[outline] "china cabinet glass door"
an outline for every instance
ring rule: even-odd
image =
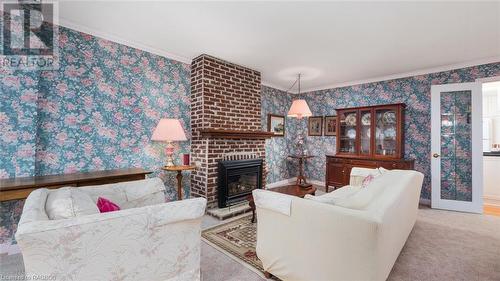
[[[357,132],[358,111],[354,110],[352,111],[345,111],[341,114],[340,119],[339,126],[340,124],[339,133],[339,141],[340,139],[339,148],[339,152],[343,154],[357,154],[357,145],[356,147]]]
[[[397,121],[398,117],[398,111],[397,107],[389,107],[385,108],[380,108],[375,110],[375,154],[378,156],[384,156],[391,157],[395,156],[398,152],[398,143],[397,139],[398,131],[397,133],[398,127]]]
[[[370,155],[371,153],[371,147],[372,127],[371,125],[372,121],[372,110],[368,109],[366,110],[361,110],[360,113],[360,154],[363,155]]]
[[[432,169],[432,187],[431,206],[434,208],[482,213],[482,159],[481,108],[482,104],[480,87],[475,83],[463,83],[461,84],[433,85],[431,89],[431,119],[432,159],[431,163]]]

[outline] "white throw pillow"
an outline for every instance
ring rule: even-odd
[[[363,180],[369,175],[377,176],[381,174],[379,170],[380,169],[374,168],[375,169],[367,168],[354,167],[351,169],[350,178],[350,185],[353,186],[361,187],[362,185]]]
[[[340,199],[335,202],[335,205],[347,208],[354,209],[363,209],[367,207],[377,195],[381,194],[384,191],[385,185],[381,184],[379,180],[383,177],[381,176],[374,178],[371,182],[368,187],[362,188],[357,192],[351,196],[346,198]]]
[[[381,175],[382,175],[388,172],[389,171],[391,171],[382,167],[379,167],[378,169]]]
[[[88,215],[99,213],[99,210],[95,203],[89,195],[75,188],[69,187],[65,187],[49,192],[45,206],[45,210],[48,216],[52,220],[65,219],[79,216]]]
[[[331,204],[335,205],[336,202],[343,199],[353,195],[354,194],[361,188],[357,187],[349,186],[345,186],[343,187],[335,190],[329,193],[323,194],[324,195],[315,196],[307,194],[304,198],[318,202],[324,203]]]

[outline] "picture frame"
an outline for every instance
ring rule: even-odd
[[[323,116],[314,116],[308,118],[308,136],[322,136],[323,128]]]
[[[336,130],[337,126],[337,116],[325,116],[324,127],[324,135],[327,136],[336,136],[337,134]]]
[[[275,137],[283,137],[285,134],[285,118],[283,115],[269,114],[268,113],[268,117],[267,128],[268,132],[273,132]]]

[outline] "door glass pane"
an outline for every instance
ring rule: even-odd
[[[357,111],[356,110],[352,111],[343,112],[340,116],[340,148],[339,152],[344,153],[353,154],[357,154],[356,146],[357,128]]]
[[[371,120],[372,118],[370,109],[366,111],[361,111],[360,116],[361,116],[360,133],[360,154],[369,155],[371,152],[371,140],[370,142],[371,134]]]
[[[472,163],[471,100],[471,91],[456,91],[454,92],[443,92],[440,96],[441,134],[440,164],[441,168],[441,198],[449,200],[472,201]]]
[[[375,153],[378,155],[384,155],[391,156],[396,154],[397,144],[397,110],[393,108],[385,108],[383,109],[377,109],[375,112],[376,118],[375,139],[376,137],[375,146]]]

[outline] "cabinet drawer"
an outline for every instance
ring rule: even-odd
[[[344,161],[343,159],[331,157],[327,157],[328,164],[329,163],[343,163]]]
[[[377,162],[364,160],[351,160],[351,165],[357,167],[372,168],[376,168],[378,167]]]
[[[379,166],[384,168],[387,169],[406,169],[406,164],[402,162],[381,162],[380,161]]]

